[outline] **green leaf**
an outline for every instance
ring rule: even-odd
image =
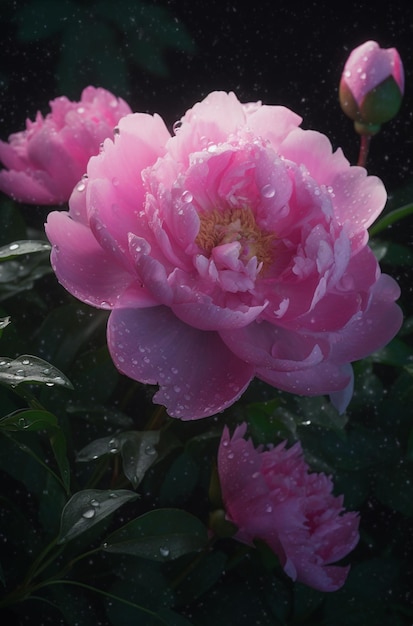
[[[407,516],[413,516],[413,463],[405,463],[393,468],[383,467],[381,472],[377,476],[375,488],[375,492],[378,499],[387,506]]]
[[[19,240],[5,246],[0,246],[0,260],[9,260],[17,256],[29,254],[39,252],[45,252],[51,250],[51,246],[48,242],[36,240]]]
[[[199,465],[188,451],[185,451],[176,458],[170,466],[167,472],[160,491],[160,506],[166,506],[179,505],[184,503],[189,497],[194,490],[197,483],[200,471]]]
[[[41,431],[45,430],[48,432],[51,446],[58,465],[63,484],[68,494],[70,483],[70,468],[66,452],[66,438],[58,423],[57,418],[52,414],[43,410],[28,409],[19,411],[5,417],[0,420],[0,430],[11,431]]]
[[[0,364],[0,383],[14,387],[22,383],[35,383],[44,384],[51,387],[55,385],[72,389],[74,388],[68,378],[58,369],[46,361],[36,356],[28,355],[23,355],[13,360],[6,357],[1,357]]]
[[[380,350],[372,354],[370,358],[374,362],[381,363],[398,367],[403,367],[412,363],[412,357],[413,355],[412,350],[406,343],[399,339],[395,338]]]
[[[97,490],[91,489],[82,491],[75,493],[65,506],[62,513],[60,533],[59,532],[58,543],[62,543],[67,542],[90,529],[93,526],[110,515],[127,502],[134,500],[139,496],[135,493],[127,490]]]
[[[95,440],[82,449],[77,455],[76,460],[82,462],[95,460],[104,455],[120,453],[122,457],[124,474],[135,488],[139,485],[149,467],[157,460],[158,454],[155,446],[159,443],[160,431],[127,431],[112,437],[106,437]]]
[[[108,552],[128,554],[142,557],[157,561],[169,561],[191,552],[198,551],[205,547],[208,541],[207,530],[200,520],[187,512],[177,509],[159,509],[147,513],[133,520],[109,536],[103,544],[103,549]]]
[[[51,428],[56,428],[58,425],[57,418],[52,414],[43,410],[26,410],[18,411],[1,419],[0,422],[0,429],[11,431],[19,431],[23,430],[28,431],[39,431]]]
[[[373,225],[372,225],[369,230],[370,238],[374,236],[391,225],[413,214],[413,204],[409,203],[388,213],[385,215]]]
[[[10,322],[10,316],[5,316],[7,317],[0,318],[0,331],[2,331]],[[1,337],[1,333],[0,335]]]

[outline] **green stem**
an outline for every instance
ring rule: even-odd
[[[22,587],[26,587],[32,580],[34,578],[48,565],[42,566],[41,565],[45,558],[56,545],[57,541],[57,536],[51,543],[47,545],[34,561],[29,569],[23,582]],[[50,562],[49,558],[46,563],[49,564]]]
[[[147,614],[154,618],[156,618],[162,623],[167,625],[167,623],[158,615],[154,612],[142,606],[98,588],[86,584],[78,581],[57,579],[55,580],[46,581],[33,588],[33,591],[52,585],[70,585],[79,587],[104,596],[110,599],[124,604],[134,608]]]
[[[376,235],[383,230],[394,223],[400,220],[413,214],[413,204],[408,204],[398,208],[390,212],[369,228],[369,234],[371,237]]]
[[[365,134],[360,134],[360,148],[358,160],[357,165],[362,167],[366,167],[366,165],[370,144],[371,139],[371,135]]]

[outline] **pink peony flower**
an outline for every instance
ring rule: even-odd
[[[63,96],[50,101],[51,111],[44,119],[39,111],[34,122],[27,120],[25,131],[12,134],[9,138],[9,143],[0,141],[0,160],[7,169],[0,170],[0,189],[19,202],[47,205],[67,202],[74,187],[86,171],[88,161],[91,156],[98,154],[100,144],[108,137],[113,136],[113,129],[121,117],[131,112],[129,106],[122,99],[118,99],[105,89],[89,86],[83,90],[80,102],[72,102]]]
[[[358,514],[354,512],[343,513],[343,496],[338,497],[332,496],[333,482],[325,474],[309,473],[309,468],[304,459],[301,444],[297,443],[287,450],[286,441],[266,451],[261,446],[255,449],[252,442],[243,438],[247,428],[245,423],[237,427],[231,439],[228,428],[224,429],[218,453],[218,471],[227,519],[239,528],[233,537],[251,546],[256,538],[264,541],[277,555],[285,572],[290,578],[322,591],[335,591],[344,584],[350,568],[331,564],[343,558],[355,547],[359,539],[358,528],[359,521]]]
[[[350,364],[386,344],[399,329],[402,315],[394,302],[400,291],[392,278],[381,274],[375,257],[367,245],[367,228],[382,210],[387,196],[381,180],[367,175],[363,168],[350,166],[340,150],[334,153],[327,138],[318,132],[299,129],[300,117],[282,106],[242,105],[233,93],[214,92],[186,113],[175,136],[171,136],[159,115],[136,114],[123,117],[114,140],[105,140],[103,153],[89,161],[85,190],[75,189],[71,197],[69,212],[51,212],[45,228],[53,247],[51,261],[60,282],[76,297],[94,306],[111,310],[108,325],[108,345],[115,364],[123,374],[144,383],[160,385],[153,401],[166,405],[169,415],[191,420],[220,412],[239,398],[254,376],[281,389],[304,395],[331,394],[336,406],[343,410],[352,395],[352,369]]]
[[[343,110],[356,124],[356,129],[363,134],[375,134],[380,128],[381,124],[393,118],[399,110],[404,92],[404,69],[399,53],[395,48],[383,49],[374,41],[367,41],[352,51],[345,65],[340,83],[339,94],[340,103]]]

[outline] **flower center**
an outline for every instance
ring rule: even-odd
[[[200,215],[200,228],[195,241],[209,256],[213,248],[228,243],[239,242],[241,247],[239,257],[245,263],[255,256],[258,262],[264,268],[270,264],[272,260],[274,233],[263,231],[256,223],[253,212],[248,208],[237,208],[220,211],[216,210]]]

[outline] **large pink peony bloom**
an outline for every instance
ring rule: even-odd
[[[330,565],[346,556],[355,546],[359,538],[358,530],[359,518],[355,512],[343,512],[343,497],[332,496],[333,483],[325,474],[310,473],[299,442],[287,450],[285,442],[264,452],[262,447],[255,449],[252,442],[243,438],[247,426],[243,424],[237,428],[231,439],[227,427],[223,432],[218,454],[218,470],[227,519],[237,526],[236,539],[251,546],[256,538],[264,541],[278,556],[286,574],[294,580],[323,591],[335,591],[343,585],[350,567]]]
[[[350,166],[340,150],[334,153],[327,138],[318,132],[299,129],[300,117],[282,106],[242,105],[233,93],[214,92],[186,113],[175,136],[171,137],[161,117],[135,113],[122,119],[115,140],[105,140],[103,153],[89,161],[86,190],[75,189],[70,199],[70,212],[51,212],[45,229],[52,244],[52,264],[60,282],[80,300],[111,311],[108,324],[108,344],[113,359],[119,370],[135,380],[161,386],[153,400],[166,406],[170,415],[191,420],[220,412],[240,397],[254,375],[283,390],[306,395],[331,394],[336,405],[342,410],[352,395],[352,369],[350,364],[386,344],[399,329],[402,314],[393,301],[399,296],[398,285],[388,276],[382,275],[367,242],[367,228],[382,210],[387,196],[381,180],[368,176],[363,168]]]
[[[51,112],[44,118],[39,111],[34,122],[27,120],[26,130],[12,134],[9,138],[9,143],[0,141],[0,160],[7,169],[0,170],[0,189],[17,201],[35,204],[47,205],[67,202],[74,187],[86,171],[88,161],[91,156],[98,154],[100,144],[108,137],[113,137],[113,130],[120,118],[132,111],[125,102],[104,89],[90,86],[83,90],[80,102],[73,102],[62,96],[50,101]]]

